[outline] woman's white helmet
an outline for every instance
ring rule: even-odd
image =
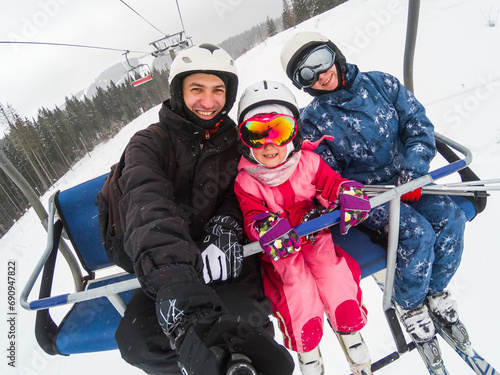
[[[303,31],[305,32],[300,32],[291,37],[283,46],[280,57],[283,69],[287,75],[292,81],[293,72],[301,60],[313,49],[321,45],[328,45],[336,54],[335,61],[340,77],[339,81],[340,83],[339,88],[345,85],[345,77],[347,73],[346,59],[338,47],[329,39],[318,32],[310,31]],[[306,88],[305,91],[313,95],[318,93],[314,90],[310,88]]]
[[[233,59],[226,51],[215,45],[207,43],[202,43],[179,52],[170,66],[169,81],[171,96],[171,106],[174,111],[183,111],[184,103],[182,89],[182,83],[185,77],[192,74],[199,73],[212,74],[218,76],[226,84],[226,103],[221,113],[222,116],[226,115],[233,106],[236,99],[238,84],[238,79],[236,65]]]

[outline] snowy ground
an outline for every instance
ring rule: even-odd
[[[437,131],[468,147],[473,153],[472,169],[483,179],[499,178],[498,166],[500,162],[500,129],[496,106],[500,101],[500,26],[488,28],[487,19],[496,20],[500,6],[497,0],[422,0],[414,76],[416,97],[425,105]],[[361,70],[384,70],[401,79],[406,18],[407,14],[406,1],[350,0],[349,2],[270,39],[237,60],[240,77],[240,94],[247,85],[264,78],[282,81],[291,87],[280,66],[279,55],[283,43],[296,31],[316,30],[333,39],[343,51],[348,61],[358,64]],[[96,375],[118,373],[123,375],[142,373],[121,360],[118,351],[63,357],[49,357],[37,346],[34,336],[34,313],[17,308],[16,368],[8,367],[7,269],[9,260],[17,261],[17,286],[18,296],[44,247],[45,233],[34,212],[30,209],[0,241],[0,313],[4,314],[0,322],[0,337],[2,352],[0,366],[2,374],[65,374],[82,375],[90,372]],[[467,225],[465,251],[462,264],[450,287],[458,301],[461,317],[467,326],[476,349],[500,370],[497,344],[500,328],[495,312],[500,310],[499,285],[500,244],[494,234],[498,227],[496,214],[500,211],[500,192],[492,192],[485,211]],[[43,204],[55,189],[64,189],[107,172],[110,165],[117,161],[124,146],[133,133],[157,120],[158,107],[149,111],[126,127],[116,138],[100,146],[65,175],[43,199]],[[369,310],[369,323],[363,331],[374,360],[395,351],[381,308],[381,295],[371,278],[362,281],[365,302]],[[326,374],[349,374],[348,368],[335,337],[327,328],[321,346],[326,361]],[[383,374],[423,374],[427,372],[414,350],[378,373]],[[442,347],[446,364],[452,374],[472,373],[443,342]],[[65,265],[61,261],[57,268],[62,272],[54,286],[56,292],[71,291],[72,283]],[[294,89],[301,106],[306,105],[311,97]],[[63,316],[64,308],[53,309],[55,317]]]

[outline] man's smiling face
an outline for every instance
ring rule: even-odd
[[[216,75],[201,73],[196,73],[186,77],[182,83],[184,101],[188,109],[198,116],[200,119],[209,120],[215,117],[224,107],[226,99],[226,88],[224,82]]]

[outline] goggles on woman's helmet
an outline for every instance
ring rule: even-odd
[[[315,48],[310,52],[299,62],[292,75],[292,79],[295,84],[302,89],[311,87],[318,79],[319,75],[325,72],[333,66],[335,62],[336,53],[327,45],[322,45]]]

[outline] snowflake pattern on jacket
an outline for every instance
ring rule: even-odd
[[[315,98],[304,110],[301,116],[303,135],[305,139],[313,141],[326,134],[334,136],[334,140],[322,142],[316,151],[332,168],[347,178],[367,184],[376,184],[394,182],[399,171],[414,177],[420,177],[428,172],[430,162],[436,153],[433,125],[427,117],[424,108],[410,91],[405,88],[396,78],[386,73],[378,72],[363,73],[354,65],[348,63],[347,89],[325,94]]]
[[[436,154],[434,127],[425,114],[425,110],[412,93],[403,86],[397,78],[382,72],[360,72],[357,66],[347,63],[348,69],[345,89],[318,96],[305,108],[301,115],[303,138],[313,141],[330,134],[335,139],[322,142],[315,151],[336,171],[346,178],[368,184],[395,184],[400,174],[415,178],[428,174],[430,162]],[[412,308],[422,303],[428,293],[440,292],[446,287],[458,268],[462,256],[465,214],[449,197],[424,195],[417,203],[401,203],[398,253],[394,292],[395,301],[405,308]],[[389,211],[387,203],[372,209],[368,218],[362,225],[374,230],[382,230],[388,223]]]

